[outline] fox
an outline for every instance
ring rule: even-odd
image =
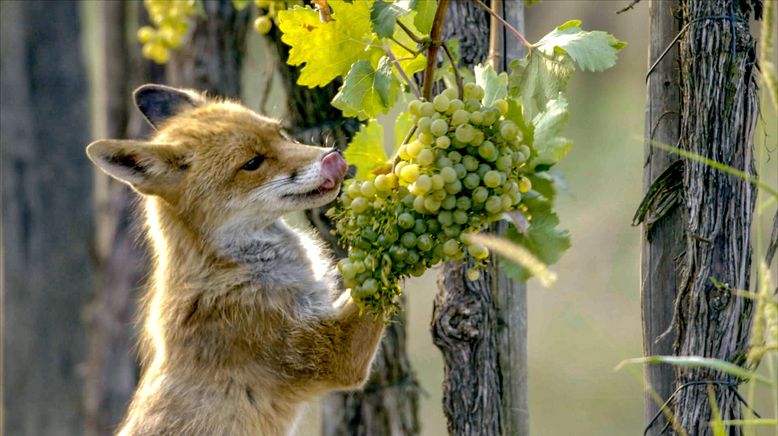
[[[117,432],[119,436],[150,435],[292,435],[305,403],[329,391],[358,389],[364,385],[384,330],[384,319],[362,311],[341,284],[341,279],[327,250],[315,235],[291,227],[283,218],[290,212],[323,206],[336,198],[349,167],[344,159],[335,149],[301,144],[283,133],[281,122],[256,113],[238,102],[190,90],[148,83],[133,91],[134,103],[155,131],[147,140],[105,139],[90,143],[85,151],[93,163],[110,176],[124,182],[141,196],[142,214],[153,257],[149,283],[141,299],[138,347],[142,372],[125,417]]]

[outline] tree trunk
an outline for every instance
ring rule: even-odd
[[[86,347],[79,316],[92,288],[89,246],[93,218],[90,200],[91,166],[83,151],[89,139],[88,96],[85,70],[79,47],[80,16],[77,2],[0,2],[0,93],[2,100],[0,111],[0,175],[2,182],[2,249],[3,343],[2,359],[3,379],[2,433],[12,435],[71,435],[80,433],[83,425],[80,407],[81,387],[78,366]]]
[[[684,225],[680,202],[683,165],[677,156],[653,147],[654,142],[677,146],[680,126],[680,91],[677,48],[673,47],[648,75],[645,132],[645,137],[649,139],[644,146],[644,198],[634,224],[643,223],[641,274],[641,296],[644,355],[672,355],[675,330],[673,324],[674,303],[679,280],[678,264],[683,253]],[[678,11],[678,1],[653,0],[649,3],[650,37],[648,64],[653,66],[681,29],[675,16]],[[646,423],[650,422],[674,390],[675,373],[670,365],[647,365],[644,371],[646,386],[644,413]],[[667,417],[663,414],[650,428],[649,435],[660,435],[667,422]]]
[[[111,435],[123,417],[137,382],[139,369],[134,350],[135,338],[133,324],[138,290],[145,270],[145,255],[138,241],[139,230],[133,219],[133,204],[136,196],[129,187],[94,168],[93,175],[95,222],[94,254],[95,270],[95,296],[84,311],[84,323],[87,330],[88,348],[84,366],[84,429],[86,435]],[[94,106],[92,112],[92,138],[138,138],[148,134],[150,129],[131,105],[131,91],[144,82],[159,80],[162,69],[141,58],[140,46],[134,38],[139,18],[145,10],[141,3],[102,2],[83,6],[97,8],[95,28],[83,37],[99,41],[99,48],[93,59],[96,69],[92,86]]]
[[[756,194],[750,183],[693,160],[685,159],[683,180],[686,235],[676,315],[678,334],[675,349],[680,356],[696,355],[721,359],[738,364],[744,362],[751,319],[751,301],[735,294],[733,289],[748,289],[751,257],[750,231]],[[683,149],[755,176],[752,151],[754,129],[758,113],[757,90],[755,79],[755,46],[749,30],[750,6],[748,2],[725,0],[682,0],[682,18],[689,26],[680,41],[681,71],[681,112],[680,144]],[[677,382],[679,386],[692,381],[711,380],[732,382],[732,386],[712,385],[691,386],[680,391],[674,409],[678,421],[689,434],[710,434],[711,409],[707,389],[712,388],[723,420],[741,419],[741,412],[736,392],[737,381],[722,372],[705,369],[677,368]],[[729,434],[741,434],[741,426],[729,427]],[[732,19],[710,18],[728,16]]]
[[[347,435],[371,435],[412,436],[419,433],[420,425],[417,414],[418,406],[418,385],[407,354],[405,316],[401,312],[387,326],[368,381],[364,389],[359,391],[332,393],[322,400],[322,434],[326,436]],[[282,43],[278,31],[274,28],[271,38],[276,47],[280,61],[278,66],[289,104],[288,121],[296,137],[306,143],[331,145],[342,151],[359,128],[357,120],[343,117],[341,112],[329,104],[341,83],[335,82],[321,88],[309,88],[296,85],[299,69],[284,63],[288,56],[289,47]],[[307,216],[338,257],[345,257],[346,251],[338,246],[336,238],[329,232],[332,228],[324,213],[331,205],[305,212]]]
[[[203,2],[205,16],[196,15],[194,26],[190,40],[186,41],[181,49],[172,52],[171,59],[166,68],[168,82],[173,86],[186,87],[207,91],[213,95],[239,99],[241,88],[241,70],[245,51],[246,33],[249,29],[250,7],[238,12],[233,6],[231,0],[211,0]]]
[[[500,271],[496,257],[492,256],[491,271],[476,281],[467,281],[465,271],[474,264],[469,260],[445,264],[438,283],[439,287],[433,306],[432,331],[434,343],[442,350],[445,363],[443,390],[443,406],[448,422],[449,433],[459,435],[529,435],[529,423],[527,389],[526,314],[526,286],[512,281]],[[452,2],[446,22],[445,37],[459,38],[463,63],[469,67],[486,59],[489,47],[490,26],[494,31],[491,35],[493,64],[499,70],[506,70],[509,60],[522,57],[522,48],[495,20],[490,24],[488,16],[472,2]],[[492,8],[523,33],[523,3],[512,1],[492,1]],[[499,234],[505,231],[507,223],[497,223],[490,229]]]

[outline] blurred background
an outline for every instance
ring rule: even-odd
[[[99,52],[101,38],[112,37],[102,29],[96,3],[31,2],[32,6],[0,1],[2,40],[2,137],[2,303],[3,427],[8,434],[80,434],[90,374],[88,343],[101,338],[87,337],[85,326],[98,324],[101,313],[122,313],[121,322],[108,327],[126,331],[132,317],[132,298],[94,305],[94,289],[105,277],[95,276],[95,262],[106,262],[95,224],[104,210],[119,207],[110,199],[125,194],[97,180],[82,149],[100,133],[111,131],[106,114],[94,110],[112,99],[100,92],[109,88],[112,74],[121,76],[129,64],[141,62],[136,46],[124,66],[111,68]],[[576,73],[569,90],[570,123],[565,135],[575,140],[571,153],[557,166],[569,186],[557,199],[561,225],[571,231],[573,246],[553,268],[560,279],[549,289],[530,281],[528,294],[530,427],[533,435],[619,435],[643,432],[643,387],[640,367],[613,371],[621,360],[642,355],[639,273],[640,229],[630,225],[642,191],[643,130],[648,29],[648,2],[644,0],[629,11],[616,15],[629,1],[544,0],[526,9],[526,39],[536,41],[556,26],[570,19],[582,19],[584,29],[605,30],[630,44],[621,52],[616,67],[599,74]],[[406,282],[409,355],[423,390],[420,407],[423,435],[441,435],[446,429],[441,407],[442,358],[431,339],[429,328],[437,271],[431,270],[421,278]],[[250,107],[285,118],[287,105],[280,75],[267,76],[275,67],[275,50],[257,32],[250,32],[243,66],[241,98]],[[776,113],[764,103],[756,144],[762,149],[760,166],[767,183],[776,187]],[[142,245],[135,236],[122,242],[128,251],[107,264],[142,277],[145,263],[131,260]],[[318,404],[311,404],[298,431],[299,435],[317,434],[320,423]],[[769,414],[771,391],[759,387],[755,408]],[[126,134],[139,136],[148,133],[133,113]],[[156,65],[144,66],[142,79],[164,78]],[[100,381],[119,390],[135,381],[131,378]],[[129,88],[112,97],[125,106],[130,102]],[[132,227],[129,210],[112,227]],[[134,29],[118,36],[134,42]],[[132,336],[120,336],[127,350]],[[769,230],[768,212],[761,226]],[[46,423],[62,423],[55,429]],[[751,27],[758,39],[758,26]]]

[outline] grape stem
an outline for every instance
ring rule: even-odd
[[[441,44],[441,37],[442,27],[448,6],[449,0],[439,0],[434,18],[430,35],[431,42],[428,49],[426,64],[423,81],[422,97],[430,102],[432,92],[432,88],[437,60],[437,52]]]
[[[463,99],[464,94],[463,93],[463,80],[459,73],[458,68],[455,61],[453,56],[450,50],[445,42],[442,42],[442,46],[451,64],[454,73],[458,91],[458,97],[460,100]]]
[[[422,43],[422,38],[417,35],[410,29],[399,20],[395,21],[399,27],[415,42],[418,44]]]
[[[388,47],[384,46],[383,48],[400,75],[408,85],[411,91],[417,99],[420,98],[419,90],[415,84],[410,79],[397,60],[392,52]]]
[[[321,22],[328,22],[332,21],[331,10],[328,4],[327,0],[312,0],[317,7],[319,14]]]
[[[511,33],[526,47],[529,53],[533,48],[532,44],[530,44],[520,32],[507,22],[498,14],[494,12],[491,8],[479,0],[471,0],[494,17]]]
[[[416,55],[418,55],[418,52],[411,49],[405,45],[395,38],[393,37],[389,38],[399,46],[411,54],[415,56]]]

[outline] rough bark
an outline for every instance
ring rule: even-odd
[[[465,272],[472,265],[471,261],[447,263],[442,270],[433,309],[432,326],[433,340],[443,353],[444,359],[443,408],[447,417],[449,433],[459,435],[529,435],[527,385],[526,318],[526,286],[514,282],[501,272],[494,256],[491,271],[476,281],[467,281]],[[490,18],[472,2],[452,2],[446,21],[444,33],[446,38],[459,38],[463,65],[469,66],[485,61],[489,50]],[[507,36],[502,26],[493,22],[491,26],[497,31],[492,34],[494,64],[498,70],[505,70],[509,60],[519,58],[522,54],[521,46],[511,36]],[[520,31],[523,31],[523,2],[494,1],[491,6]],[[497,223],[490,230],[499,234],[505,231],[505,223]]]
[[[675,347],[679,355],[697,355],[741,363],[745,354],[751,318],[751,301],[735,294],[732,289],[749,289],[751,255],[750,230],[756,193],[752,184],[692,160],[685,159],[683,183],[686,236],[676,316],[678,335]],[[686,150],[754,175],[752,150],[754,129],[758,111],[755,77],[755,46],[749,30],[750,6],[746,1],[706,0],[682,0],[682,19],[690,25],[680,41],[681,73],[681,113],[680,146]],[[710,434],[711,411],[707,386],[693,386],[680,391],[674,409],[677,420],[689,434]],[[723,419],[741,419],[741,409],[733,387],[713,386],[717,403]],[[737,383],[731,376],[707,369],[677,369],[677,384],[701,380],[725,380]],[[741,434],[741,427],[729,427],[728,434]],[[712,16],[732,16],[730,20],[703,18]]]
[[[133,216],[136,195],[128,187],[94,168],[93,173],[93,197],[95,216],[95,234],[93,244],[95,272],[95,295],[84,311],[84,322],[87,332],[87,355],[83,365],[84,377],[84,432],[88,435],[111,435],[124,415],[138,379],[138,363],[134,352],[135,340],[133,325],[137,296],[145,269],[145,252],[140,244],[139,230]],[[159,80],[162,69],[141,58],[140,45],[134,39],[135,30],[138,26],[137,17],[143,15],[142,3],[102,2],[87,6],[97,8],[98,15],[94,34],[83,36],[100,41],[99,49],[93,58],[98,70],[93,79],[92,138],[137,138],[147,135],[151,131],[131,105],[131,91],[142,83]]]
[[[398,314],[387,327],[370,376],[365,388],[360,391],[332,393],[322,400],[322,432],[323,436],[348,435],[417,435],[421,429],[417,414],[418,406],[418,385],[406,350],[406,330],[404,314]],[[303,142],[333,146],[343,151],[360,125],[355,119],[343,118],[342,113],[329,104],[341,84],[335,82],[321,88],[312,89],[296,85],[299,69],[286,64],[283,60],[287,59],[289,47],[280,41],[280,35],[275,28],[270,38],[275,45],[279,60],[279,70],[289,103],[287,120],[294,135]],[[324,213],[330,206],[305,212],[307,216],[339,258],[346,255],[330,231],[332,228]]]
[[[197,15],[191,37],[180,50],[174,51],[166,68],[167,80],[172,86],[189,87],[223,97],[239,98],[241,89],[241,71],[245,50],[246,33],[249,29],[250,7],[238,12],[233,6],[231,0],[212,0],[203,2],[205,16]]]
[[[644,147],[644,191],[646,196],[634,223],[643,222],[641,273],[641,302],[644,356],[672,354],[674,337],[673,312],[679,278],[678,264],[684,248],[684,222],[680,206],[682,164],[677,156],[663,151],[653,146],[655,142],[677,146],[680,126],[680,95],[678,51],[675,45],[648,75],[645,131],[646,143]],[[675,16],[679,6],[677,1],[652,0],[649,4],[650,38],[648,65],[656,63],[678,33],[680,26]],[[675,374],[670,365],[647,365],[644,374],[647,389],[643,406],[646,423],[650,422],[674,390]],[[652,426],[648,434],[659,435],[668,421],[664,414]]]
[[[83,358],[85,342],[80,322],[80,312],[92,289],[89,244],[93,220],[90,201],[91,167],[82,150],[89,139],[88,94],[85,71],[79,48],[80,19],[77,2],[0,2],[0,100],[0,174],[2,186],[2,223],[3,361],[3,433],[11,435],[68,435],[81,433],[83,421],[80,413],[81,383],[77,365]]]

